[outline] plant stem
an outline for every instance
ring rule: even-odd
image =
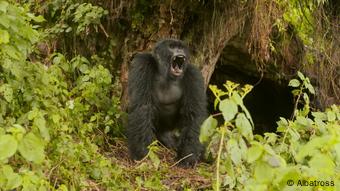
[[[220,167],[220,162],[222,150],[224,137],[225,133],[225,130],[223,126],[221,129],[221,138],[220,140],[218,153],[217,157],[216,172],[216,191],[219,191],[220,189],[220,179],[219,175]]]

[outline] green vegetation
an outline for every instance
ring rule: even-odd
[[[142,161],[135,163],[129,160],[123,133],[124,114],[120,108],[120,88],[117,75],[118,71],[116,63],[123,60],[114,54],[118,35],[107,39],[109,35],[101,24],[109,12],[95,3],[67,0],[47,1],[40,6],[34,1],[0,1],[0,190],[56,190],[60,191],[73,190],[174,190],[182,188],[186,190],[299,190],[337,190],[340,186],[340,107],[334,105],[322,112],[311,111],[309,96],[316,93],[309,79],[299,72],[298,78],[290,81],[296,101],[295,111],[291,119],[282,118],[278,121],[277,133],[266,133],[262,136],[253,134],[254,125],[251,117],[243,103],[243,97],[252,90],[250,86],[241,86],[231,82],[224,84],[225,89],[221,90],[214,86],[209,86],[216,97],[215,108],[221,112],[211,116],[202,125],[200,140],[207,145],[206,157],[211,163],[203,163],[192,169],[181,169],[175,165],[174,153],[155,143],[151,145],[149,155]],[[290,6],[300,6],[296,0],[293,5],[278,0],[277,3],[288,7],[283,20],[277,21],[276,26],[286,22],[293,24],[304,43],[311,46],[310,36],[313,30],[307,22],[312,22],[312,10],[324,1],[305,1],[312,5],[303,12],[308,20]],[[140,11],[133,9],[132,32],[143,29],[141,23],[146,20],[145,15],[150,14],[152,6],[145,5],[147,1],[140,1],[137,7],[141,6]],[[107,41],[105,45],[96,47],[92,44],[98,31],[104,34],[105,40],[99,38],[99,42]],[[49,44],[61,43],[61,48],[48,49]],[[300,181],[309,181],[304,183],[312,186],[295,186]],[[117,27],[122,31],[125,26],[122,20]],[[294,181],[294,186],[287,186],[288,179]],[[218,123],[217,116],[223,116],[223,122]]]
[[[335,105],[323,112],[309,112],[309,99],[307,93],[314,93],[314,89],[310,84],[309,79],[299,72],[299,79],[292,79],[289,85],[296,88],[293,92],[298,98],[303,97],[303,109],[295,109],[295,115],[290,119],[282,119],[276,123],[278,124],[277,133],[265,133],[264,136],[257,135],[253,135],[252,130],[253,126],[251,118],[241,99],[250,91],[249,85],[238,89],[239,85],[229,81],[224,85],[227,91],[222,91],[214,86],[210,86],[217,98],[218,105],[225,122],[218,127],[216,118],[209,117],[202,126],[201,139],[203,141],[209,143],[208,150],[210,155],[216,162],[216,172],[213,186],[215,190],[219,190],[223,188],[235,190],[280,190],[301,189],[297,185],[299,181],[307,181],[310,186],[307,190],[312,189],[335,190],[340,183],[340,174],[338,169],[340,160],[340,141],[339,137],[340,129],[340,108]],[[294,186],[287,185],[287,181],[294,181]],[[225,99],[221,99],[224,95]]]

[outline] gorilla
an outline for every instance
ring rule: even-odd
[[[151,53],[139,53],[134,56],[130,67],[128,83],[128,94],[129,98],[127,131],[128,145],[131,158],[135,160],[139,160],[146,156],[148,152],[148,147],[152,141],[156,139],[169,148],[176,150],[178,159],[182,159],[179,165],[184,166],[192,166],[201,159],[204,151],[204,146],[199,142],[200,125],[207,116],[207,105],[203,79],[199,70],[189,62],[190,58],[188,49],[182,41],[173,39],[166,39],[157,43]]]

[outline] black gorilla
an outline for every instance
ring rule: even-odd
[[[166,39],[157,43],[152,53],[139,53],[133,58],[129,74],[128,88],[129,98],[127,137],[128,137],[128,145],[131,157],[136,160],[141,160],[148,152],[147,146],[156,138],[167,147],[177,149],[177,155],[178,159],[185,158],[180,164],[185,166],[194,164],[201,158],[204,149],[199,140],[200,126],[203,120],[207,117],[206,104],[206,98],[202,76],[199,70],[194,66],[189,63],[189,51],[182,41],[171,39]],[[174,129],[179,129],[179,136],[175,136]]]

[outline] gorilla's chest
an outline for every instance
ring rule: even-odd
[[[160,87],[156,88],[156,97],[159,103],[163,105],[163,104],[166,105],[173,104],[180,100],[180,99],[182,95],[182,91],[181,87],[177,84],[171,84],[165,87]]]
[[[159,107],[159,112],[160,116],[167,118],[176,115],[177,112],[179,108],[179,103],[181,99],[183,92],[181,85],[177,82],[174,82],[165,84],[160,83],[156,84],[155,89],[155,97]]]

